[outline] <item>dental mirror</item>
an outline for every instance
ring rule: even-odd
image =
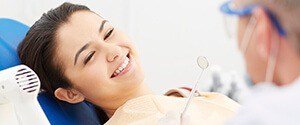
[[[207,69],[209,66],[209,62],[206,57],[202,56],[199,56],[197,59],[197,64],[202,70],[198,75],[196,82],[194,86],[191,91],[185,106],[183,111],[181,115],[181,119],[185,114],[186,116],[186,112],[191,102],[192,98],[193,98],[198,87],[199,82],[206,68]]]
[[[199,56],[197,59],[197,63],[199,67],[203,70],[207,68],[208,68],[209,64],[208,59],[207,61],[206,57],[202,56]]]

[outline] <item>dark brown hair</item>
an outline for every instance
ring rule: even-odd
[[[41,83],[41,89],[46,92],[54,96],[54,92],[58,87],[67,88],[72,87],[69,81],[63,74],[64,70],[59,60],[54,57],[56,50],[57,43],[56,37],[58,28],[64,24],[68,22],[69,17],[76,11],[92,11],[86,6],[69,3],[63,3],[62,5],[43,14],[41,18],[33,24],[34,25],[30,28],[25,37],[18,47],[18,53],[22,64],[24,64],[33,69],[38,75],[40,79]],[[102,122],[108,120],[106,113],[100,108],[96,106],[97,112],[99,117]]]

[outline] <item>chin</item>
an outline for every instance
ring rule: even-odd
[[[258,70],[248,69],[248,72],[250,76],[249,76],[255,85],[256,84],[262,82],[264,82],[265,78],[264,79],[265,74],[260,73]]]
[[[132,78],[125,81],[128,81],[129,84],[132,84],[139,85],[143,83],[145,78],[144,73],[142,71],[138,71],[131,77]]]
[[[137,73],[135,74],[129,79],[125,80],[122,82],[124,86],[123,87],[124,91],[132,90],[136,90],[137,89],[142,85],[143,85],[145,77],[144,78],[144,73],[141,71],[137,71],[139,72],[135,72]]]

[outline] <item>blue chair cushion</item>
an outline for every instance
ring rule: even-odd
[[[38,96],[38,100],[48,119],[51,124],[56,125],[99,125],[101,122],[97,116],[95,109],[92,104],[85,101],[77,104],[72,104],[61,101],[56,100],[53,96],[49,95],[46,93],[40,93]],[[17,52],[17,47],[24,37],[29,29],[29,27],[17,21],[11,19],[1,18],[0,19],[0,71],[20,64]]]
[[[71,104],[66,102],[60,101],[56,99],[52,96],[44,92],[43,92],[39,94],[38,99],[38,100],[48,119],[52,125],[98,125],[100,124],[99,119],[97,116],[96,112],[94,111],[95,109],[93,105],[87,102],[83,102],[76,104]]]
[[[15,66],[19,64],[19,59],[17,54],[15,50],[10,46],[0,37],[0,56],[1,54],[0,63],[0,71],[8,68],[11,67]]]
[[[16,49],[19,43],[24,37],[29,29],[29,27],[19,22],[9,19],[4,18],[0,18],[0,54],[2,58],[0,58],[0,70],[1,70],[14,66],[18,65],[20,63]]]

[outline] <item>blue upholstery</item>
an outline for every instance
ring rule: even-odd
[[[85,102],[80,103],[76,104],[71,104],[61,101],[59,101],[54,98],[46,93],[41,92],[38,97],[38,100],[47,117],[49,121],[52,125],[99,125],[100,123],[99,119],[92,104]],[[7,68],[20,64],[16,49],[19,43],[24,37],[29,29],[29,27],[19,22],[9,19],[0,18],[0,71]]]
[[[52,125],[99,125],[100,123],[94,108],[93,105],[87,102],[83,102],[76,104],[72,104],[65,102],[56,100],[53,96],[49,95],[46,93],[40,93],[38,97],[38,100],[46,115]]]
[[[1,18],[0,21],[0,56],[1,54],[0,63],[0,70],[14,66],[19,64],[19,59],[17,54],[16,49],[21,39],[24,38],[25,34],[28,31],[29,27],[21,23],[14,21],[10,19],[5,19]]]

